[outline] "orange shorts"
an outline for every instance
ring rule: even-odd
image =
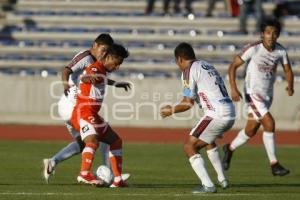
[[[98,135],[99,140],[102,140],[106,132],[110,127],[108,123],[104,121],[104,119],[97,114],[85,112],[83,115],[79,115],[79,112],[75,109],[74,108],[71,119],[71,123],[76,130],[81,133],[80,134],[83,141],[87,136],[92,135]]]

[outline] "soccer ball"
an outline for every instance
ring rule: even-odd
[[[102,179],[108,186],[112,181],[113,179],[113,175],[110,169],[109,167],[108,169],[108,167],[104,165],[100,165],[97,169],[96,171],[96,175],[98,179]]]

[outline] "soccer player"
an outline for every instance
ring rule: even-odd
[[[81,169],[77,179],[78,182],[87,184],[98,185],[103,185],[103,180],[97,180],[95,176],[91,172],[91,168],[93,161],[95,152],[99,145],[99,141],[106,143],[110,145],[109,158],[114,178],[113,182],[109,187],[123,187],[127,186],[121,176],[122,170],[122,140],[118,135],[98,114],[105,95],[105,89],[107,82],[106,75],[110,72],[117,70],[120,66],[125,58],[127,58],[129,54],[127,50],[121,45],[117,44],[113,44],[108,49],[104,57],[92,64],[84,70],[84,72],[80,79],[80,81],[76,104],[73,110],[71,121],[74,128],[80,133],[81,137],[85,144],[85,146],[82,152],[82,160]]]
[[[294,92],[293,79],[293,74],[287,53],[284,47],[277,42],[282,27],[278,21],[269,19],[264,22],[261,27],[261,34],[262,40],[251,44],[245,47],[240,54],[235,57],[233,62],[229,68],[229,75],[231,91],[231,96],[234,101],[238,101],[242,98],[240,92],[237,87],[236,80],[236,69],[246,62],[248,62],[245,81],[244,92],[245,100],[248,106],[248,119],[245,128],[241,130],[231,143],[224,145],[223,149],[225,154],[224,153],[223,164],[225,170],[229,169],[230,163],[233,153],[236,149],[244,144],[252,137],[256,134],[261,124],[264,130],[263,135],[263,141],[271,167],[271,171],[274,176],[283,176],[289,173],[289,170],[284,168],[278,161],[275,151],[275,142],[274,138],[275,122],[269,110],[272,103],[273,93],[273,87],[276,76],[276,70],[278,62],[282,64],[288,85],[286,89],[289,96],[292,96]]]
[[[194,51],[190,44],[186,43],[180,43],[175,49],[174,53],[175,55],[176,63],[182,71],[183,87],[183,98],[180,103],[174,106],[168,105],[161,108],[161,116],[164,118],[176,113],[187,111],[193,106],[196,97],[199,97],[200,102],[205,114],[191,131],[187,140],[184,145],[184,149],[185,153],[188,158],[193,169],[201,181],[203,185],[193,193],[212,193],[216,192],[216,188],[209,176],[204,164],[204,160],[198,151],[206,146],[209,158],[218,174],[218,178],[219,182],[227,181],[224,174],[220,157],[215,142],[216,138],[221,136],[226,131],[231,128],[234,123],[235,113],[234,106],[227,93],[227,91],[223,81],[218,72],[213,66],[205,61],[196,59]]]
[[[75,141],[70,143],[56,154],[52,158],[43,160],[44,167],[43,174],[45,181],[48,183],[51,176],[54,172],[55,167],[60,163],[65,160],[75,155],[80,153],[84,148],[84,144],[80,137],[80,133],[77,132],[70,123],[71,115],[76,102],[78,81],[79,77],[82,73],[85,68],[96,61],[103,57],[106,53],[108,48],[113,44],[113,40],[109,34],[100,34],[95,40],[91,49],[78,53],[72,60],[64,69],[62,73],[62,78],[64,89],[64,93],[61,97],[58,103],[58,110],[59,114],[64,121],[65,119],[65,124],[69,132]],[[109,147],[104,143],[100,145],[103,163],[109,167],[108,154]],[[130,87],[130,84],[125,82],[120,82],[116,83],[115,81],[108,79],[108,85],[112,85],[123,88],[127,91]],[[124,174],[125,178],[129,176],[128,174]]]

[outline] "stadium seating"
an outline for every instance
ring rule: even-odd
[[[213,18],[205,18],[206,1],[202,0],[194,2],[195,20],[190,20],[181,15],[163,17],[160,2],[156,6],[156,13],[150,16],[144,16],[146,1],[131,0],[81,1],[77,0],[69,1],[56,0],[52,1],[40,0],[19,0],[13,6],[13,10],[5,12],[5,18],[1,20],[0,47],[1,57],[0,72],[8,74],[15,73],[21,74],[28,70],[28,74],[38,74],[42,70],[48,70],[50,75],[56,75],[78,51],[86,49],[90,47],[93,39],[100,33],[110,33],[119,42],[123,43],[131,52],[131,56],[126,62],[119,75],[127,75],[131,72],[141,74],[145,76],[162,76],[166,77],[179,74],[177,69],[172,62],[174,47],[180,42],[185,41],[193,44],[199,58],[205,59],[211,62],[226,76],[227,67],[235,54],[247,43],[259,39],[259,35],[254,32],[255,21],[252,17],[249,21],[250,35],[242,35],[237,31],[238,19],[229,17],[222,2],[217,3]],[[298,38],[300,34],[300,20],[293,15],[284,19],[284,28],[279,42],[286,46],[296,74],[300,77],[300,42]],[[272,12],[274,5],[270,0],[263,4],[266,13]],[[284,72],[279,68],[279,78]],[[8,70],[11,66],[15,70]]]

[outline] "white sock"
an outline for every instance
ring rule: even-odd
[[[275,146],[275,141],[274,134],[275,133],[271,132],[264,131],[263,134],[263,141],[267,154],[268,157],[271,164],[273,164],[277,162],[278,162],[275,153],[276,155]]]
[[[71,143],[70,143],[51,158],[51,163],[53,168],[54,167],[59,163],[79,153],[80,153],[80,148],[79,144],[75,141]]]
[[[109,153],[109,145],[105,143],[101,142],[100,141],[100,146],[99,151],[100,149],[100,154],[102,155],[102,159],[103,165],[105,165],[110,168]]]
[[[220,182],[224,181],[226,179],[222,165],[218,149],[218,147],[215,147],[215,148],[208,150],[207,149],[207,154],[209,159],[213,166],[217,174],[218,180]]]
[[[243,128],[234,139],[231,143],[230,146],[230,150],[234,151],[237,148],[241,146],[246,143],[249,139],[250,137],[245,134],[245,130]]]
[[[204,185],[208,187],[213,187],[214,185],[209,176],[207,171],[205,167],[204,161],[200,154],[196,154],[189,158],[189,160],[191,165],[193,169],[201,181],[202,183],[202,185]]]

